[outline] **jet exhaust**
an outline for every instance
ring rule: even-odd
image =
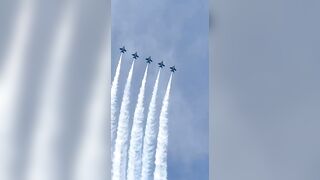
[[[141,174],[141,170],[142,160],[141,162],[142,154],[143,133],[144,119],[144,104],[145,88],[147,76],[148,69],[148,65],[147,64],[145,71],[138,96],[138,99],[133,118],[133,123],[131,133],[129,152],[128,162],[127,177],[128,180],[136,180],[140,179]]]
[[[156,115],[156,104],[158,88],[159,80],[161,69],[159,69],[156,80],[154,86],[150,103],[148,111],[144,140],[142,158],[142,171],[141,178],[142,180],[146,180],[153,179],[154,158],[155,154],[156,144],[156,130],[157,126]]]
[[[133,60],[127,79],[121,104],[119,119],[117,131],[117,135],[115,143],[115,147],[113,156],[112,165],[112,180],[122,180],[126,178],[126,167],[128,139],[129,125],[130,114],[129,113],[130,95],[131,83],[134,65],[134,61]]]
[[[159,130],[157,140],[157,144],[155,166],[154,179],[157,180],[167,180],[167,156],[168,136],[168,116],[167,118],[169,101],[172,77],[172,73],[171,75],[167,86],[166,92],[164,97],[160,114],[159,123]]]
[[[117,111],[117,95],[119,79],[120,72],[121,66],[122,57],[122,53],[121,53],[116,70],[113,82],[112,81],[111,94],[111,153],[113,153],[115,142],[117,131],[117,119],[116,115]]]

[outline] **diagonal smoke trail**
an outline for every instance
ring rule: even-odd
[[[17,115],[20,113],[17,111],[21,97],[21,93],[23,91],[23,75],[25,70],[25,64],[28,62],[26,56],[28,52],[28,45],[30,42],[33,31],[33,24],[35,20],[36,2],[35,0],[26,0],[19,3],[16,19],[14,21],[12,29],[12,36],[8,45],[8,49],[4,57],[0,57],[3,61],[0,67],[0,160],[0,179],[12,179],[15,173],[12,169],[15,165],[17,149],[15,141],[15,137],[17,133],[15,129],[17,128]]]
[[[30,152],[26,175],[26,180],[54,180],[59,179],[59,177],[61,170],[59,166],[59,154],[57,151],[57,145],[55,142],[59,141],[60,134],[59,132],[62,124],[60,107],[61,95],[60,89],[61,90],[66,67],[68,61],[68,57],[72,49],[72,43],[74,39],[74,35],[76,30],[76,21],[78,16],[79,8],[75,1],[69,1],[65,8],[66,8],[63,12],[58,26],[54,35],[52,46],[49,50],[49,58],[43,86],[41,90],[39,106],[35,119],[35,127],[34,134],[32,134],[32,141],[30,147]]]
[[[129,153],[127,175],[127,179],[130,180],[138,180],[140,179],[141,171],[141,167],[142,161],[141,163],[142,147],[143,128],[144,120],[144,101],[145,89],[147,74],[148,69],[148,65],[147,65],[142,81],[138,97],[138,99],[134,114],[131,135]]]
[[[122,55],[124,54],[121,54],[120,57],[116,70],[116,71],[113,82],[112,81],[111,94],[111,153],[113,153],[115,142],[117,130],[117,122],[116,118],[117,108],[117,98],[118,84],[120,72],[121,67]]]
[[[105,83],[107,80],[106,76],[107,74],[106,68],[107,62],[107,53],[103,49],[97,68],[93,87],[91,91],[89,100],[87,104],[85,122],[84,129],[82,132],[81,140],[79,148],[77,148],[76,157],[73,165],[74,167],[72,180],[105,180],[106,174],[105,170],[106,164],[105,139],[106,116],[107,114],[105,108],[107,105],[107,92],[106,94],[107,84]]]
[[[126,176],[125,177],[126,171],[126,162],[127,154],[128,138],[129,124],[129,120],[130,116],[129,115],[130,93],[132,76],[134,64],[134,61],[133,61],[127,78],[127,82],[126,82],[122,101],[120,111],[118,126],[117,133],[117,137],[115,143],[115,148],[113,156],[112,173],[112,180],[124,180]]]
[[[155,165],[154,180],[167,180],[167,155],[168,135],[168,116],[167,118],[168,110],[169,100],[171,85],[172,78],[172,74],[171,74],[167,87],[162,106],[160,114],[159,123],[159,130],[157,142],[156,156]]]
[[[154,159],[156,144],[156,134],[155,132],[157,127],[156,116],[156,103],[158,88],[160,73],[160,68],[157,76],[154,86],[148,112],[145,132],[143,149],[142,160],[142,171],[141,178],[142,180],[146,180],[153,179],[153,173]]]

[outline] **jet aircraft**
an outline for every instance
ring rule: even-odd
[[[170,67],[170,71],[174,73],[176,70],[175,66],[171,66],[173,67]]]
[[[149,65],[152,61],[151,56],[150,55],[147,59],[146,57],[146,61]]]
[[[140,57],[138,55],[136,51],[133,55],[132,53],[133,58],[136,59]]]
[[[121,53],[125,53],[126,51],[125,46],[121,47],[123,48],[120,48]]]
[[[162,60],[159,64],[158,62],[159,67],[162,68],[165,66]]]

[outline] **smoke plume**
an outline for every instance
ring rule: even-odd
[[[117,95],[120,71],[121,67],[122,55],[121,53],[118,63],[115,74],[114,79],[112,83],[111,92],[111,153],[113,153],[113,151],[115,143],[116,136],[117,130],[117,120],[116,116],[117,110]]]
[[[142,161],[142,170],[141,179],[143,180],[147,180],[152,179],[153,173],[154,163],[154,159],[156,144],[156,130],[157,126],[156,117],[156,103],[158,88],[160,73],[160,68],[157,76],[154,86],[148,112],[146,124],[146,125],[143,148]]]
[[[141,174],[141,170],[142,160],[141,162],[142,154],[142,148],[144,117],[144,103],[145,89],[147,74],[148,69],[148,65],[147,65],[142,81],[140,89],[138,96],[138,99],[134,114],[133,123],[131,133],[130,145],[129,150],[128,168],[127,173],[128,171],[127,178],[129,180],[136,180],[140,179]]]
[[[133,72],[134,62],[133,60],[127,79],[127,82],[126,82],[122,101],[120,111],[118,126],[117,131],[117,135],[115,143],[115,147],[113,156],[112,173],[112,180],[121,180],[125,179],[126,175],[126,167],[127,151],[128,141],[129,125],[130,113],[129,115],[130,93],[132,76]]]
[[[155,166],[154,179],[157,180],[167,180],[167,156],[168,136],[168,116],[167,118],[168,110],[169,100],[171,85],[172,78],[172,74],[171,74],[167,87],[162,106],[160,114],[159,123],[159,129],[157,141],[156,158],[155,162]]]

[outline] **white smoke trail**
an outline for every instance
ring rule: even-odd
[[[129,115],[130,93],[132,76],[133,72],[134,62],[133,60],[127,79],[127,82],[126,82],[122,101],[120,111],[119,119],[118,123],[117,136],[115,143],[115,147],[113,156],[112,173],[112,180],[124,180],[126,176],[126,165],[127,153],[128,139],[129,123],[130,113]]]
[[[81,140],[82,140],[79,148],[77,148],[78,152],[77,153],[76,160],[74,163],[75,169],[72,180],[102,180],[106,179],[106,161],[105,142],[106,112],[105,108],[107,107],[107,95],[106,91],[107,87],[106,80],[107,74],[106,69],[106,65],[107,53],[103,50],[101,59],[99,60],[97,72],[95,76],[95,82],[91,93],[90,94],[90,99],[88,103],[85,122],[84,129]]]
[[[113,153],[114,145],[116,137],[117,129],[117,120],[116,116],[117,110],[117,98],[118,84],[120,72],[121,66],[122,56],[123,54],[121,53],[120,57],[116,70],[113,82],[112,81],[111,94],[111,153]]]
[[[167,180],[167,156],[168,136],[168,116],[167,118],[168,110],[169,100],[171,85],[172,78],[172,74],[171,74],[167,87],[162,106],[160,114],[159,123],[159,131],[157,141],[156,157],[155,164],[154,180]]]
[[[59,130],[62,124],[59,109],[59,101],[61,96],[60,91],[62,84],[69,53],[71,49],[75,30],[76,30],[75,22],[78,8],[76,3],[70,1],[62,15],[61,20],[57,29],[52,47],[49,51],[48,69],[46,71],[43,88],[40,95],[40,104],[36,116],[34,134],[32,135],[32,139],[30,153],[30,159],[27,166],[26,179],[29,180],[54,180],[59,179],[59,169],[57,148],[56,143],[59,138]]]
[[[138,99],[134,114],[132,127],[131,134],[129,152],[128,163],[127,176],[127,180],[139,180],[141,175],[141,165],[142,163],[141,159],[142,153],[142,145],[144,118],[144,101],[145,89],[147,74],[148,69],[148,65],[147,65],[142,81],[140,89],[138,96]]]
[[[23,76],[25,63],[27,62],[26,53],[27,55],[28,45],[33,29],[33,24],[35,17],[36,2],[33,0],[26,0],[18,3],[20,7],[17,12],[17,15],[14,21],[12,29],[12,36],[8,45],[8,50],[2,59],[4,60],[3,65],[0,69],[0,179],[11,180],[15,172],[13,169],[16,155],[16,145],[14,139],[16,134],[15,129],[17,126],[17,115],[19,114],[17,111],[21,97]]]
[[[143,145],[142,162],[142,170],[141,179],[144,180],[148,180],[153,179],[153,174],[154,160],[156,144],[156,130],[157,126],[156,117],[156,103],[158,88],[160,73],[160,68],[157,76],[154,86],[150,103],[147,117],[145,133]]]

